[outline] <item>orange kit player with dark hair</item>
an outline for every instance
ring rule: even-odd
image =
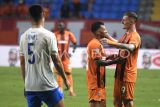
[[[69,95],[71,96],[75,96],[76,94],[74,93],[73,86],[73,79],[71,71],[72,71],[71,66],[70,58],[71,56],[68,51],[69,51],[70,43],[71,41],[73,44],[73,52],[72,50],[73,54],[75,51],[77,42],[75,37],[73,33],[65,29],[65,26],[63,22],[60,22],[58,25],[58,31],[55,32],[55,35],[57,39],[58,46],[58,50],[61,57],[62,62],[64,67],[64,70],[67,76],[68,81],[70,82],[71,86],[69,90]],[[59,86],[62,91],[63,91],[63,82],[62,78],[58,75],[57,76],[57,81]]]
[[[122,57],[124,58],[119,65],[118,63],[117,65],[115,74],[114,93],[114,103],[115,107],[133,107],[134,94],[136,78],[137,78],[137,62],[138,54],[140,47],[141,43],[141,39],[139,35],[136,30],[136,23],[138,19],[138,17],[136,13],[132,12],[128,12],[124,14],[122,21],[122,23],[124,26],[123,28],[127,30],[127,31],[122,38],[118,41],[117,41],[112,38],[112,41],[111,41],[107,39],[106,38],[101,40],[102,43],[106,42],[106,43],[116,47],[119,48],[121,48],[119,52],[118,57]],[[108,36],[109,38],[109,35]]]
[[[103,22],[96,22],[92,24],[91,29],[92,33],[94,34],[94,38],[89,42],[87,48],[88,60],[87,77],[87,79],[88,95],[90,107],[106,107],[106,95],[105,78],[105,66],[115,63],[117,63],[118,60],[119,62],[119,59],[112,61],[103,60],[103,56],[104,57],[108,56],[104,53],[104,50],[102,44],[100,43],[100,39],[105,38],[108,33],[107,32],[105,26]]]

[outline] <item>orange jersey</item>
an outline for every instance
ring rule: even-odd
[[[55,37],[56,35],[57,41],[58,51],[62,61],[64,68],[65,72],[71,72],[71,71],[70,56],[68,52],[69,51],[70,43],[70,42],[75,43],[77,42],[75,37],[73,33],[69,31],[65,30],[63,36],[62,33],[61,35],[59,31],[55,32]]]
[[[55,35],[57,39],[58,48],[60,56],[62,57],[62,62],[64,60],[68,60],[69,58],[69,54],[68,53],[70,45],[70,42],[75,43],[77,42],[75,37],[73,33],[69,31],[65,30],[63,35],[61,35],[59,31],[55,32]]]
[[[87,77],[87,83],[88,89],[95,89],[101,87],[99,88],[104,88],[105,86],[105,69],[104,67],[100,67],[98,70],[98,67],[95,61],[95,59],[102,59],[103,55],[104,55],[104,51],[103,47],[100,42],[96,39],[94,39],[96,38],[92,39],[89,43],[87,47],[88,61]]]
[[[141,43],[141,39],[138,33],[136,32],[129,33],[127,32],[122,38],[120,41],[121,42],[123,41],[127,41],[126,37],[127,39],[128,37],[128,43],[126,44],[134,44],[135,46],[135,50],[133,52],[129,52],[126,62],[125,66],[124,71],[123,81],[131,82],[135,82],[137,77],[137,64],[138,54]],[[119,73],[118,72],[117,77],[119,77],[120,73],[120,71],[118,71]]]

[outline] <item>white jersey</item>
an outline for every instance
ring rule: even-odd
[[[50,57],[51,53],[57,53],[58,55],[57,43],[55,35],[51,32],[42,27],[40,28],[30,28],[23,34],[22,35],[20,41],[20,55],[25,57],[25,90],[28,91],[43,91],[50,90],[54,89],[58,87],[58,85],[55,79],[52,71],[50,67]]]

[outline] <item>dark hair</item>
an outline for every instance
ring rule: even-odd
[[[138,15],[134,12],[127,12],[123,15],[126,16],[127,16],[131,18],[134,18],[136,22],[138,19]]]
[[[94,33],[99,29],[101,25],[105,25],[104,24],[103,22],[94,22],[91,26],[91,31]]]
[[[29,8],[29,13],[32,19],[37,22],[42,18],[43,14],[43,10],[42,6],[38,4],[33,4],[35,5],[31,5]]]

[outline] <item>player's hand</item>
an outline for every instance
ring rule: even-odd
[[[72,53],[75,53],[75,49],[74,50],[73,48]]]
[[[101,44],[103,45],[107,45],[116,46],[117,44],[117,43],[106,38],[101,38],[103,39],[100,39]]]
[[[72,57],[72,54],[70,53],[68,53],[69,58]]]
[[[67,80],[65,80],[64,83],[66,87],[65,91],[66,90],[70,90],[69,89],[71,85],[69,81]]]

